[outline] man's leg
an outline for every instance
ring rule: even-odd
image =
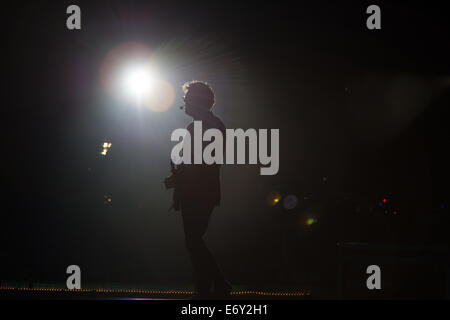
[[[206,232],[209,221],[213,208],[209,206],[205,207],[199,206],[185,206],[182,209],[182,214],[186,240],[186,244],[191,260],[194,271],[196,282],[196,291],[200,294],[209,294],[212,285],[214,285],[214,289],[220,291],[227,283],[223,277],[221,272],[213,256],[207,247],[203,239]]]

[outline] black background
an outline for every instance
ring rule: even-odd
[[[216,112],[229,128],[280,128],[280,170],[276,176],[260,176],[257,166],[226,166],[223,171],[223,205],[217,209],[206,238],[232,282],[263,287],[287,285],[334,285],[336,242],[357,241],[443,245],[448,242],[448,160],[449,50],[447,45],[449,24],[443,4],[381,3],[382,30],[367,30],[365,9],[372,3],[322,1],[290,3],[263,1],[251,4],[210,2],[77,1],[82,13],[82,30],[71,31],[66,28],[66,1],[4,3],[2,8],[3,40],[2,158],[1,273],[1,281],[65,282],[65,268],[72,263],[81,266],[85,283],[107,285],[187,285],[191,280],[179,215],[167,211],[171,197],[161,184],[169,169],[170,133],[190,121],[176,106],[181,105],[181,83],[192,79],[207,80],[216,91]],[[130,41],[142,43],[153,49],[177,95],[173,107],[166,112],[137,115],[105,94],[99,79],[99,68],[107,53],[118,44]],[[301,201],[293,212],[266,203],[269,193],[296,194]],[[111,141],[113,146],[105,160],[99,156],[103,141]],[[309,229],[303,222],[311,214],[319,221]],[[113,197],[112,205],[104,204],[104,194]],[[387,198],[386,207],[377,205],[382,198]]]

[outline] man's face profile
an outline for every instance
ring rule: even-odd
[[[189,94],[189,90],[185,95],[183,99],[185,103],[185,113],[191,116],[193,116],[194,112],[192,103],[192,99],[190,95]]]
[[[188,91],[184,97],[183,99],[185,103],[185,113],[192,117],[196,115],[198,116],[199,115],[203,114],[209,110],[209,108],[205,107],[204,108],[205,101],[199,97],[197,97]]]

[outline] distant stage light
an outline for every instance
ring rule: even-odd
[[[111,196],[107,195],[104,195],[104,204],[110,204],[112,203],[112,199]]]
[[[306,225],[309,226],[313,225],[313,224],[317,223],[317,219],[315,218],[308,218],[306,221]]]
[[[110,142],[104,142],[102,148],[103,146],[102,152],[100,154],[104,156],[106,156],[107,152],[108,152],[112,145]]]
[[[269,205],[273,206],[277,205],[280,201],[281,199],[281,195],[277,192],[273,192],[271,193],[270,193],[267,200],[268,200]]]

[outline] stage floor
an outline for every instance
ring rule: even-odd
[[[188,300],[193,295],[193,291],[183,290],[170,290],[148,289],[109,289],[103,288],[71,290],[63,288],[28,288],[2,287],[0,290],[0,299],[28,299],[51,300],[64,300],[68,299],[81,300]],[[292,290],[288,291],[274,290],[233,290],[229,298],[233,300],[246,300],[253,299],[257,300],[264,299],[303,299],[312,297],[310,290]]]

